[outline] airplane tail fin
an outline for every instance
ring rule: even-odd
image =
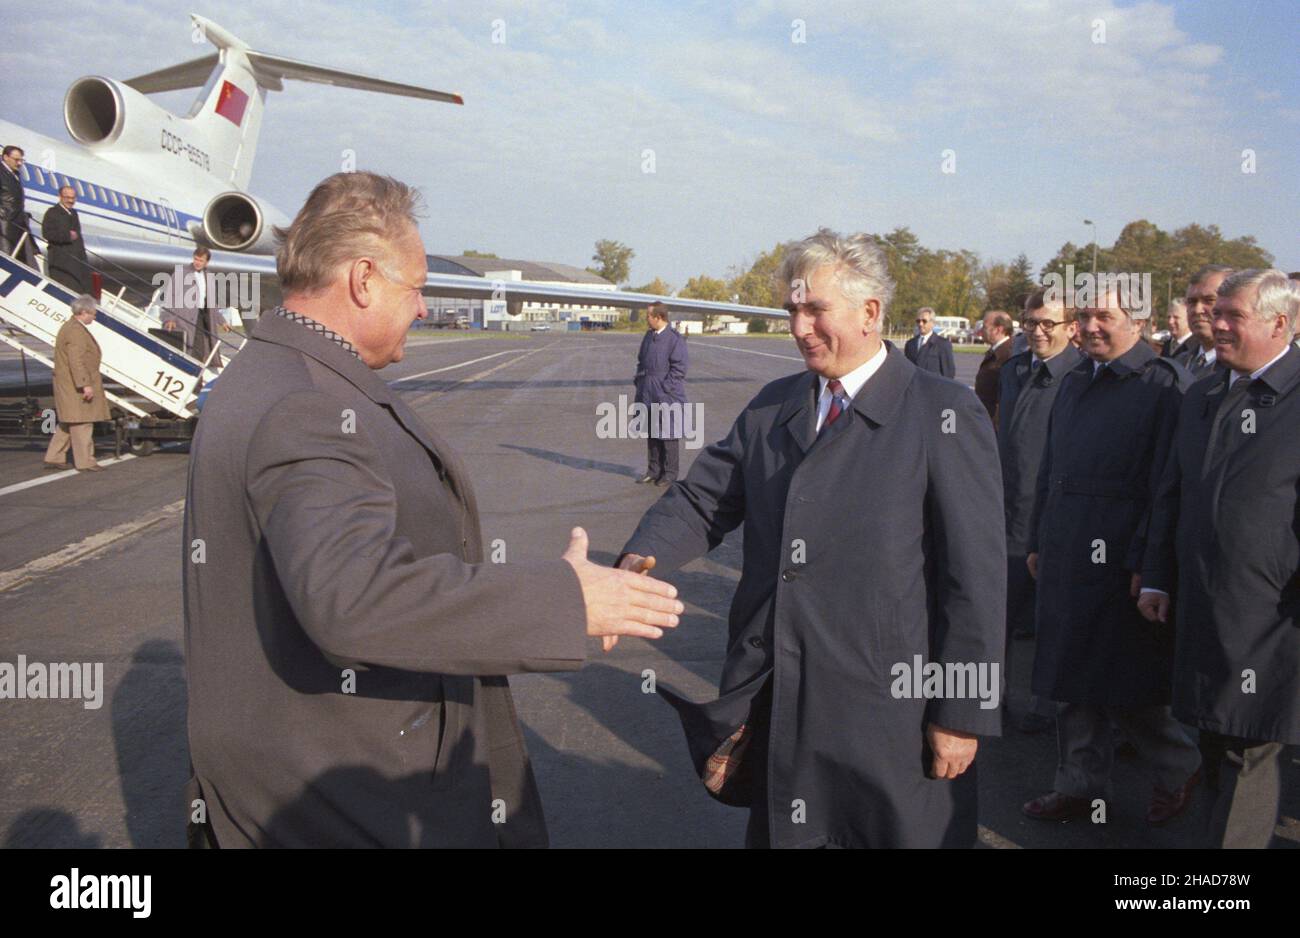
[[[144,94],[198,87],[202,88],[187,119],[208,147],[212,173],[234,189],[246,190],[251,174],[267,92],[283,90],[283,79],[306,81],[463,105],[462,96],[317,65],[257,51],[211,20],[191,13],[195,41],[205,39],[217,47],[219,52],[127,80],[127,85]]]

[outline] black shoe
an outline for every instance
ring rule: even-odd
[[[654,476],[647,474],[634,480],[638,484],[643,484],[652,483],[656,481]]]
[[[672,478],[663,477],[655,481],[656,487],[665,488],[673,484],[676,480]]]

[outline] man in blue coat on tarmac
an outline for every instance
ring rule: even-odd
[[[648,330],[640,346],[635,377],[636,403],[644,405],[647,411],[648,468],[636,482],[666,487],[677,479],[679,472],[680,444],[686,410],[685,379],[688,360],[686,341],[670,324],[670,317],[665,304],[657,302],[648,307],[647,316]]]

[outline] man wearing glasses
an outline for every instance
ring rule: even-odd
[[[1034,636],[1035,583],[1025,564],[1038,476],[1051,410],[1064,377],[1086,358],[1072,343],[1076,328],[1073,308],[1067,310],[1059,300],[1045,302],[1045,291],[1040,289],[1026,299],[1022,328],[1030,349],[1009,358],[999,373],[998,444],[1002,467],[1008,556],[1007,638],[1029,639]],[[1037,733],[1052,727],[1055,710],[1050,701],[1034,696],[1017,724],[1022,732]],[[1007,650],[1008,669],[1011,661],[1009,640]]]
[[[6,144],[3,148],[3,155],[0,159],[0,253],[13,254],[22,242],[22,250],[17,259],[34,268],[38,251],[31,237],[23,238],[29,231],[29,216],[25,209],[25,195],[20,173],[26,157],[21,147]]]
[[[918,333],[905,343],[904,352],[908,360],[919,368],[939,374],[944,377],[955,378],[955,360],[951,344],[947,338],[933,332],[935,311],[928,307],[923,307],[917,313],[916,322]]]

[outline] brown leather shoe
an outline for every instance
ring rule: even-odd
[[[104,471],[104,467],[96,463],[96,464],[83,468],[78,468],[77,472],[95,472]]]
[[[62,471],[68,468],[66,463],[61,464],[45,461],[43,459],[43,465],[44,469],[52,471]]]
[[[1025,815],[1034,819],[1061,822],[1088,815],[1091,803],[1089,799],[1066,795],[1053,790],[1023,805],[1022,810]]]
[[[1158,787],[1154,787],[1152,799],[1147,816],[1148,822],[1154,825],[1163,824],[1183,813],[1190,804],[1192,793],[1202,776],[1199,767],[1181,788],[1174,792],[1168,792]]]

